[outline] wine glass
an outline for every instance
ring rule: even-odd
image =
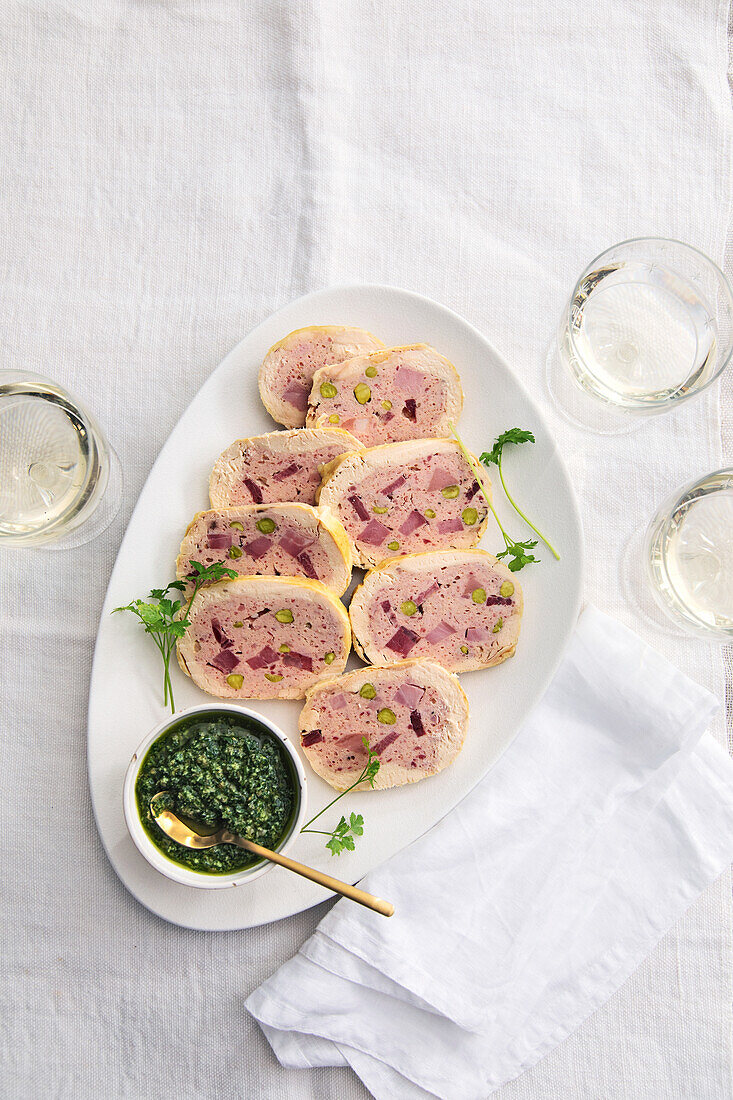
[[[628,596],[653,622],[668,629],[723,641],[733,640],[733,467],[725,467],[699,478],[673,493],[658,509],[645,531],[640,531],[629,541],[623,561],[623,574]]]
[[[693,247],[674,240],[639,238],[620,243],[600,254],[581,275],[571,295],[546,361],[546,385],[559,412],[576,426],[601,434],[625,433],[640,428],[643,415],[665,412],[707,389],[726,367],[733,351],[733,294],[727,279],[715,263]]]
[[[48,378],[31,371],[1,370],[0,375],[0,548],[41,546],[56,549],[64,549],[80,545],[98,536],[115,519],[121,500],[121,474],[119,462],[93,417],[69,392]]]

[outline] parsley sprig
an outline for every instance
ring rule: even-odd
[[[508,445],[518,445],[535,442],[535,437],[531,431],[517,428],[513,428],[500,434],[495,441],[491,451],[482,453],[479,460],[486,466],[494,464],[498,467],[500,479],[505,493],[511,505],[520,516],[545,544],[557,560],[559,560],[559,554],[550,542],[528,518],[515,501],[507,488],[502,469],[502,455],[504,447]],[[537,545],[536,541],[531,544],[532,548]],[[500,553],[499,557],[505,556]]]
[[[466,449],[454,426],[451,423],[450,427],[461,451],[473,470],[481,492],[500,529],[506,548],[495,556],[500,559],[509,557],[508,568],[513,572],[517,572],[526,565],[540,562],[531,552],[537,545],[537,540],[516,541],[510,538],[503,526],[493,505],[490,494],[483,482],[481,473],[475,459]]]
[[[189,599],[175,597],[175,593],[185,591],[186,583],[180,580],[172,581],[163,589],[152,589],[147,600],[138,599],[127,605],[115,608],[113,612],[128,611],[135,615],[143,625],[146,633],[151,636],[161,655],[164,669],[163,683],[164,691],[163,706],[170,704],[171,712],[176,713],[170,671],[170,662],[177,639],[183,636],[190,623],[188,616],[193,599],[202,585],[223,579],[237,577],[237,572],[217,563],[206,566],[190,560],[191,572],[188,579],[194,583]]]
[[[367,737],[362,737],[362,742],[367,752],[367,761],[358,778],[347,789],[340,793],[301,828],[301,833],[314,833],[330,837],[325,846],[335,855],[339,855],[343,850],[353,851],[355,847],[355,837],[363,835],[364,820],[361,814],[350,813],[349,818],[342,816],[338,824],[331,832],[308,828],[338,801],[363,782],[368,782],[372,789],[380,767],[379,759],[372,751]]]
[[[353,851],[355,847],[354,837],[363,835],[363,816],[351,812],[348,823],[343,815],[326,844],[334,855],[338,855],[345,849]]]

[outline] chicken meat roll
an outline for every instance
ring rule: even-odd
[[[294,502],[313,505],[320,485],[322,468],[340,455],[363,449],[363,445],[347,432],[340,430],[295,429],[288,431],[277,431],[236,441],[221,454],[214,467],[210,479],[210,497],[212,509],[248,504]]]
[[[348,539],[341,524],[331,516],[322,517],[318,510],[308,505],[286,503],[251,505],[198,512],[189,526],[182,542],[177,563],[177,578],[191,585],[193,578],[192,560],[207,566],[217,562],[243,575],[303,576],[320,582],[338,596],[348,588],[351,574],[351,557]]]
[[[177,645],[180,666],[202,690],[217,697],[233,699],[302,698],[310,687],[341,672],[349,655],[351,636],[348,616],[342,603],[319,582],[282,577],[247,576],[216,583],[200,590],[194,598],[189,611],[190,625]]]
[[[515,575],[492,555],[481,549],[416,554],[383,562],[379,568],[369,572],[354,593],[350,607],[354,647],[365,660],[382,666],[408,657],[434,659],[450,671],[463,672],[497,665],[514,654],[520,630],[523,607],[522,591]]]
[[[307,406],[314,372],[325,364],[336,363],[383,347],[382,342],[365,330],[355,326],[328,325],[324,326],[311,326],[294,331],[279,341],[267,352],[259,371],[259,390],[264,405],[274,420],[287,427],[299,427],[305,424]]]
[[[448,437],[451,433],[451,423],[456,423],[462,410],[463,398],[459,377],[453,365],[433,348],[425,344],[414,344],[361,355],[341,363],[324,366],[315,372],[306,420],[307,425],[313,427],[339,426],[353,434],[369,447],[385,443],[428,437]]]
[[[453,762],[463,746],[468,723],[468,703],[457,677],[430,660],[407,660],[386,668],[367,667],[325,682],[308,691],[300,719],[301,746],[313,770],[336,790],[345,790],[357,780],[367,762],[366,740],[380,764],[374,783],[374,789],[383,789],[415,782],[440,772]]]
[[[488,507],[475,478],[473,468],[453,440],[422,439],[373,448],[338,458],[325,468],[318,498],[322,510],[340,520],[350,540],[354,564],[371,567],[389,557],[435,549],[471,548],[477,544],[486,526]],[[491,483],[484,474],[482,480],[488,491]]]

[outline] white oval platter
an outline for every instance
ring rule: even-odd
[[[324,818],[322,827],[332,828],[346,808],[364,813],[366,831],[353,852],[334,857],[323,848],[323,837],[303,835],[291,851],[294,857],[353,883],[429,829],[459,802],[499,758],[550,681],[577,618],[581,600],[582,536],[580,520],[568,474],[538,409],[512,371],[482,335],[452,311],[417,294],[382,285],[334,287],[309,294],[278,311],[242,340],[211,375],[181,418],[155,462],[130,521],[115,564],[100,621],[91,683],[88,722],[88,768],[95,816],[104,847],[121,880],[142,904],[168,921],[199,930],[243,929],[282,918],[315,905],[330,895],[323,889],[279,867],[247,886],[207,892],[170,882],[144,860],[127,834],[122,807],[123,780],[130,757],[149,730],[163,719],[161,665],[156,649],[135,618],[110,611],[171,580],[182,533],[195,512],[208,507],[207,480],[216,457],[234,439],[276,429],[262,406],[257,391],[257,368],[269,346],[291,330],[311,324],[352,322],[370,330],[388,345],[430,342],[457,365],[466,399],[459,429],[468,447],[478,454],[502,431],[515,426],[533,429],[537,444],[514,449],[507,455],[508,477],[516,497],[533,521],[553,538],[562,556],[557,562],[540,546],[541,564],[527,567],[519,575],[525,594],[524,622],[516,656],[499,667],[462,676],[472,715],[465,747],[455,763],[441,774],[399,789],[349,795]],[[249,704],[292,735],[296,731],[300,702],[254,702]],[[178,709],[207,701],[207,697],[175,667],[171,669]],[[329,801],[334,792],[306,766],[310,816]],[[496,509],[515,538],[528,538],[530,533],[497,490]],[[498,529],[491,523],[481,545],[492,552],[502,547]]]

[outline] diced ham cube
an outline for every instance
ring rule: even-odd
[[[307,656],[292,650],[284,654],[282,658],[285,665],[295,667],[310,672],[313,670],[312,659]]]
[[[455,484],[455,475],[452,474],[441,468],[436,468],[433,472],[431,479],[427,487],[429,491],[439,491],[448,486]]]
[[[301,740],[302,747],[308,747],[318,742],[323,740],[322,730],[313,730],[303,734]]]
[[[410,724],[415,733],[418,737],[426,735],[421,715],[418,710],[414,709],[410,715]]]
[[[402,365],[396,370],[395,381],[397,387],[404,392],[409,393],[414,393],[422,391],[424,380],[424,375],[420,372]]]
[[[385,644],[387,648],[405,657],[419,640],[419,635],[404,627],[400,627]]]
[[[391,744],[395,742],[400,735],[398,731],[392,731],[374,745],[372,747],[372,751],[378,756]]]
[[[432,644],[436,644],[456,633],[456,628],[443,620],[426,635],[426,641]]]
[[[304,413],[307,410],[310,388],[299,382],[293,381],[287,386],[282,395],[282,399],[299,411]]]
[[[440,521],[438,525],[439,532],[442,534],[449,534],[463,531],[464,525],[460,517]]]
[[[270,646],[265,646],[260,652],[247,660],[246,663],[254,670],[264,668],[274,664],[278,660],[278,655]]]
[[[363,520],[369,520],[369,514],[362,501],[361,498],[356,495],[350,495],[348,499],[358,517]]]
[[[425,518],[418,510],[413,510],[399,529],[402,534],[408,535],[428,522]]]
[[[276,471],[272,476],[274,481],[279,482],[293,476],[299,472],[302,468],[298,463],[291,463],[281,470]]]
[[[255,481],[248,477],[244,477],[243,483],[248,490],[254,503],[262,503],[263,499],[261,488]]]
[[[254,539],[243,547],[243,551],[254,560],[258,560],[265,555],[272,545],[272,540],[264,536]]]
[[[418,685],[409,683],[403,683],[398,689],[394,697],[396,702],[408,707],[412,710],[419,704],[424,695],[424,689]]]
[[[207,544],[210,549],[229,549],[232,545],[232,535],[228,532],[222,532],[210,531],[207,536]]]
[[[390,529],[388,528],[378,520],[372,519],[360,533],[358,537],[360,541],[372,545],[378,545],[385,541],[391,534]]]
[[[400,475],[398,478],[391,482],[380,490],[382,494],[389,497],[393,493],[407,483],[407,479],[404,475]]]
[[[227,648],[220,651],[216,656],[212,657],[208,663],[221,672],[225,674],[231,673],[239,664],[239,658],[233,653],[231,649]]]

